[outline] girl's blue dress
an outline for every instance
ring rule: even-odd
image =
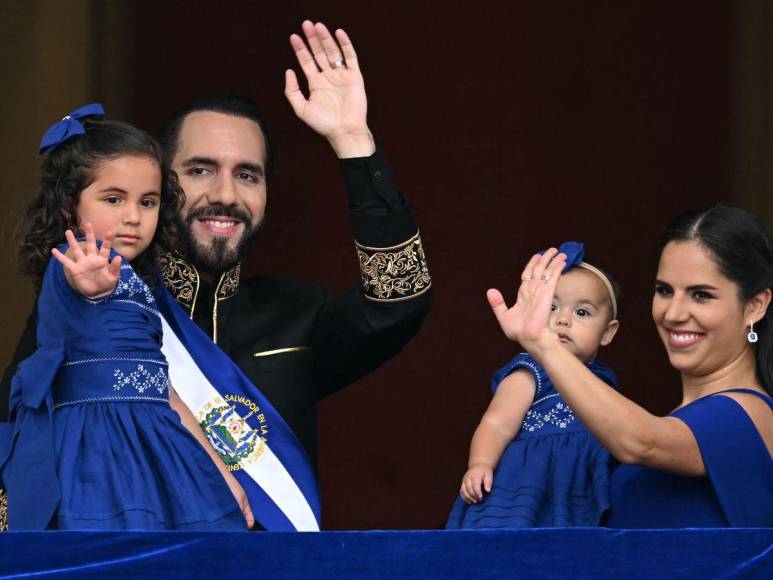
[[[535,400],[525,415],[519,434],[506,448],[495,471],[492,489],[480,503],[468,505],[458,496],[446,524],[447,529],[573,526],[596,526],[609,504],[609,454],[585,428],[555,390],[543,368],[528,354],[522,353],[493,375],[492,393],[504,378],[517,369],[524,368],[534,375],[536,386]],[[587,365],[590,370],[612,387],[617,388],[617,379],[612,369],[597,359]]]
[[[741,406],[730,398],[717,393],[699,399],[674,411],[671,415],[683,421],[691,430],[698,444],[707,472],[704,477],[690,477],[634,465],[621,465],[613,471],[611,481],[611,500],[612,508],[604,525],[617,528],[752,527],[773,527],[773,460],[754,424]],[[773,398],[748,389],[731,389],[722,392],[745,392],[764,400],[773,408]]]
[[[246,526],[242,513],[214,462],[169,406],[168,367],[161,350],[162,329],[154,298],[148,287],[126,262],[116,288],[109,296],[91,301],[70,288],[60,263],[51,259],[38,302],[38,351],[21,363],[12,383],[11,399],[13,438],[0,453],[3,481],[9,497],[9,529],[150,530],[168,529],[243,530]]]

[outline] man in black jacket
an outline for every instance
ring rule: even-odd
[[[311,89],[308,100],[301,94],[294,72],[286,71],[286,95],[298,117],[328,140],[337,155],[349,195],[349,216],[360,265],[362,284],[337,297],[318,285],[267,276],[241,279],[240,262],[253,243],[263,218],[270,167],[270,150],[263,121],[251,100],[232,96],[207,97],[191,101],[166,124],[162,141],[170,166],[176,172],[187,199],[181,213],[186,238],[181,248],[164,256],[161,264],[167,288],[193,319],[234,360],[281,413],[314,461],[316,450],[316,402],[368,373],[398,352],[417,331],[430,306],[430,280],[417,228],[405,199],[396,186],[366,124],[366,100],[363,82],[351,42],[341,30],[335,39],[322,24],[303,23],[307,44],[296,34],[290,40]]]
[[[253,101],[233,95],[195,99],[171,118],[164,131],[162,145],[187,197],[180,214],[185,239],[180,247],[162,257],[161,266],[167,288],[191,317],[239,366],[272,403],[293,430],[312,460],[316,461],[317,401],[358,379],[398,353],[417,332],[430,307],[430,279],[418,230],[404,196],[399,192],[366,124],[366,95],[354,48],[343,30],[332,36],[324,25],[303,22],[304,39],[294,34],[290,40],[309,87],[308,99],[301,93],[294,71],[287,70],[285,94],[298,117],[329,141],[338,158],[349,195],[349,216],[360,266],[361,283],[342,295],[334,295],[322,286],[269,276],[241,279],[240,262],[252,247],[263,219],[271,159],[265,126]],[[0,385],[0,413],[6,418],[10,384],[18,363],[34,351],[36,319],[34,312]],[[239,411],[250,408],[250,400],[231,400]]]

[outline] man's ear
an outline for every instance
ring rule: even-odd
[[[620,325],[619,320],[615,319],[608,322],[603,334],[600,344],[603,346],[606,346],[611,343],[618,330]]]

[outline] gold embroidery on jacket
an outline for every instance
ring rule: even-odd
[[[187,309],[191,318],[193,318],[199,287],[199,274],[195,267],[190,264],[177,252],[168,252],[159,257],[159,265],[165,286],[175,300]]]
[[[8,498],[6,492],[0,487],[0,531],[8,531]]]
[[[188,310],[190,318],[193,319],[200,285],[200,279],[198,271],[179,252],[169,252],[160,257],[159,264],[166,287],[175,300]],[[238,264],[221,275],[214,293],[214,303],[212,316],[213,334],[212,339],[217,344],[218,330],[218,305],[220,301],[225,300],[235,295],[238,291],[240,279],[240,264]]]
[[[213,340],[217,345],[218,327],[218,305],[220,301],[225,300],[235,295],[238,290],[240,278],[240,264],[238,264],[222,274],[215,291],[215,299],[213,309]]]
[[[365,296],[371,300],[387,302],[412,299],[426,292],[432,285],[419,231],[412,238],[398,245],[386,248],[368,247],[355,242],[359,261]]]

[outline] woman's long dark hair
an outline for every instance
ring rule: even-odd
[[[42,173],[38,193],[27,208],[26,214],[17,231],[20,271],[33,279],[36,289],[40,288],[45,270],[49,261],[51,248],[65,243],[65,231],[70,228],[78,236],[82,235],[77,209],[80,193],[94,181],[102,163],[122,157],[146,157],[158,164],[162,174],[160,209],[155,235],[148,248],[132,261],[133,268],[148,281],[152,281],[157,246],[174,247],[177,236],[176,214],[184,202],[184,196],[173,173],[165,170],[160,146],[146,133],[124,122],[86,119],[82,121],[86,132],[59,145],[48,153],[42,164]]]
[[[723,204],[708,209],[698,210],[681,215],[671,222],[660,242],[659,255],[671,241],[696,241],[713,257],[723,275],[738,286],[741,299],[744,303],[766,288],[773,289],[773,235],[770,230],[757,216],[747,210],[731,205]],[[764,317],[754,326],[760,340],[756,343],[757,378],[769,394],[773,386],[773,308],[768,307]]]

